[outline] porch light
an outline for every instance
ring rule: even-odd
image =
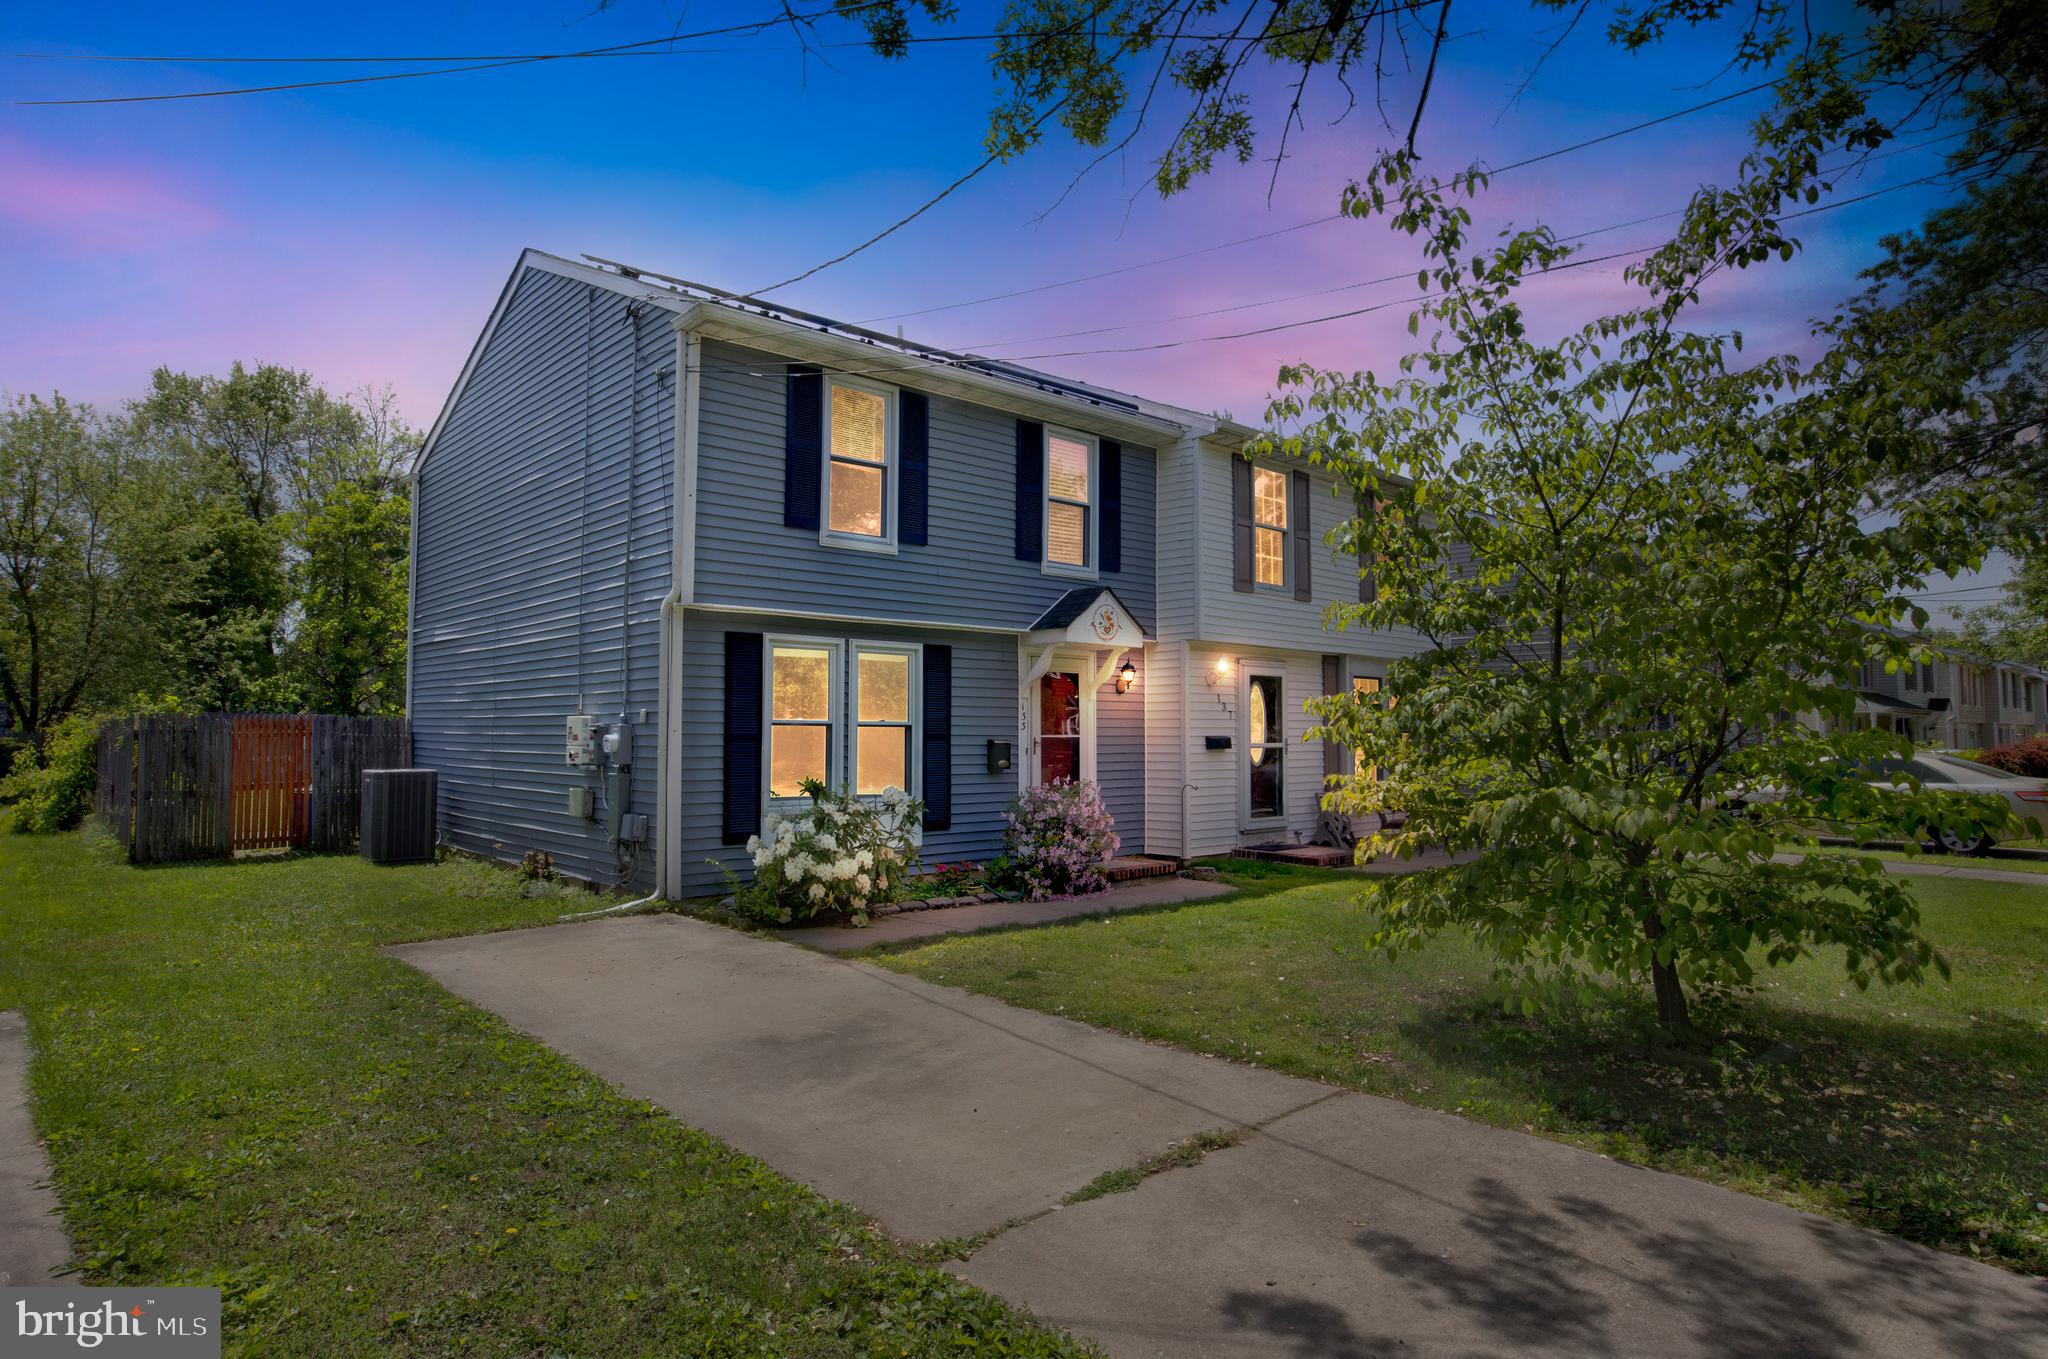
[[[1221,684],[1228,682],[1231,676],[1232,665],[1231,660],[1228,656],[1218,656],[1207,676],[1210,687],[1216,687]]]
[[[1118,670],[1116,676],[1116,691],[1119,695],[1128,693],[1135,684],[1137,677],[1137,672],[1132,662],[1126,660]]]

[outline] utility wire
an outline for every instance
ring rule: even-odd
[[[481,71],[545,62],[613,55],[684,41],[743,33],[756,33],[780,26],[797,26],[819,18],[840,17],[887,6],[893,0],[868,0],[856,5],[797,14],[787,12],[744,23],[569,52],[518,55],[468,64],[420,70],[243,87],[149,95],[15,101],[22,106],[70,106],[162,102],[357,85]],[[132,58],[128,60],[153,60],[157,58]]]
[[[1016,356],[1019,361],[1107,354],[1143,352],[1175,348],[1194,343],[1208,343],[1253,337],[1348,319],[1398,305],[1421,303],[1436,294],[1421,295],[1253,329],[1131,346],[1113,346],[1038,353]],[[1951,171],[1945,170],[1848,198],[1840,199],[1779,216],[1777,221],[1791,221],[1851,206],[1948,176]],[[1588,258],[1570,260],[1526,277],[1531,280],[1567,270],[1618,259],[1644,255],[1658,247],[1648,246]]]
[[[1417,269],[1410,269],[1343,284],[1194,311],[1075,330],[958,346],[973,351],[1102,334],[1243,311],[1413,279]],[[1826,175],[1835,175],[1963,137],[1974,129],[1965,128],[1906,146],[1859,158],[1846,165],[1821,172]],[[1688,209],[1681,207],[1556,237],[1559,244],[1580,241],[1610,232],[1682,215]],[[1889,186],[1879,192],[1893,192],[1908,185]],[[1925,176],[1911,184],[1927,182]]]
[[[1367,306],[1245,330],[1190,337],[1144,345],[1102,347],[1040,352],[1006,357],[987,356],[985,362],[997,368],[1045,359],[1156,351],[1201,344],[1216,343],[1283,332],[1349,319],[1404,305],[1415,305],[1443,295],[1436,292],[1378,302]],[[1804,218],[1844,208],[1948,176],[1959,166],[1854,196],[1824,203],[1779,216],[1780,222]],[[959,361],[906,356],[877,363],[874,367],[837,370],[851,376],[900,376],[934,368],[958,368]],[[1522,276],[1522,283],[1535,282],[1566,271],[1649,254],[1658,246],[1647,245],[1603,255],[1565,261],[1549,268]],[[969,353],[969,362],[985,357]]]
[[[1069,278],[959,301],[864,318],[855,323],[866,325],[970,307],[1092,282],[1249,244],[1345,219],[1349,214],[1338,212],[1279,228],[1194,249]],[[1565,146],[1555,148],[1485,171],[1489,176],[1500,175],[1586,149],[1695,114],[1759,92],[1779,83],[1772,79],[1715,98]]]

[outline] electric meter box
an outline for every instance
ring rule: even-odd
[[[599,738],[600,724],[590,715],[575,715],[567,718],[566,731],[566,762],[568,766],[580,767],[595,766],[599,761]]]
[[[633,749],[633,728],[624,722],[618,722],[606,729],[602,738],[602,749],[605,755],[615,763],[631,763]]]

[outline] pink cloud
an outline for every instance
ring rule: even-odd
[[[103,160],[91,163],[68,156],[55,156],[18,138],[0,139],[0,216],[52,237],[58,244],[74,249],[142,250],[158,245],[167,237],[191,237],[215,231],[222,221],[219,212],[185,186],[149,167]]]

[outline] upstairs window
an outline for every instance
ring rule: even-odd
[[[888,511],[896,460],[896,426],[892,393],[886,388],[835,375],[829,377],[826,440],[827,512],[824,536],[852,545],[892,546],[895,528]]]
[[[1079,574],[1092,574],[1095,566],[1095,481],[1096,443],[1084,437],[1050,429],[1046,433],[1045,565],[1049,569]]]
[[[1256,466],[1252,471],[1254,528],[1253,558],[1255,585],[1283,590],[1287,584],[1287,554],[1289,479],[1285,472]]]

